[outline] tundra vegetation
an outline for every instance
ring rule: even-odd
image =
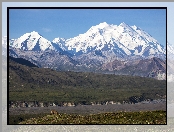
[[[151,78],[140,77],[136,76],[114,75],[104,74],[100,74],[88,72],[83,72],[61,71],[57,71],[45,68],[28,67],[14,62],[10,60],[9,67],[9,87],[8,91],[9,95],[9,101],[32,101],[53,102],[59,104],[62,102],[70,102],[79,103],[83,102],[85,103],[105,101],[110,101],[121,102],[124,100],[129,100],[129,97],[134,96],[142,97],[148,99],[158,99],[162,96],[166,95],[166,80],[158,80]]]
[[[19,122],[19,124],[166,124],[166,112],[164,111],[146,111],[142,112],[117,112],[107,113],[91,114],[85,115],[69,114],[63,113],[65,114],[59,114],[49,115],[49,114],[42,117],[35,117]]]
[[[103,74],[99,74],[88,72],[57,71],[46,68],[29,67],[22,65],[10,60],[9,63],[9,80],[8,93],[9,101],[13,102],[18,101],[28,101],[51,102],[57,105],[61,104],[63,102],[72,102],[76,104],[80,103],[86,105],[92,102],[112,101],[117,102],[129,101],[130,97],[134,96],[143,98],[144,99],[160,99],[166,95],[166,80],[157,80],[152,78],[148,78],[135,76],[115,75]],[[127,121],[128,124],[134,120],[136,125],[137,124],[145,123],[145,120],[147,117],[152,119],[148,121],[151,124],[164,124],[165,120],[162,118],[154,118],[154,116],[165,117],[166,112],[162,111],[156,111],[152,112],[132,113],[119,113],[121,114],[112,113],[99,114],[82,116],[78,115],[58,114],[55,116],[49,114],[39,119],[42,119],[49,119],[57,121],[51,123],[55,123],[60,124],[60,120],[63,120],[62,123],[74,124],[78,123],[72,121],[77,121],[76,117],[78,117],[82,123],[81,124],[117,124],[123,123],[124,125]],[[10,122],[14,122],[19,123],[19,119],[21,121],[31,116],[32,115],[25,115],[24,119],[22,114],[17,120],[15,116],[11,115],[10,118]],[[124,117],[130,117],[131,120],[124,120]],[[65,116],[70,120],[65,121]],[[36,116],[32,119],[37,120]],[[39,124],[39,120],[35,122]],[[50,121],[45,123],[50,124]],[[137,121],[135,117],[139,118]],[[30,122],[34,124],[33,120]],[[153,115],[147,115],[148,113]],[[125,116],[120,115],[125,114]]]

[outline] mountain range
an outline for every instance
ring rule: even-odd
[[[103,23],[98,24],[100,25],[93,26],[85,33],[73,38],[67,39],[67,40],[60,38],[55,38],[52,42],[56,43],[62,48],[76,55],[76,54],[80,54],[87,53],[94,51],[101,51],[105,56],[105,51],[111,51],[118,56],[122,57],[132,55],[132,56],[137,55],[143,56],[146,57],[152,55],[156,55],[165,54],[165,52],[164,47],[157,42],[152,36],[141,29],[135,26],[130,26],[124,23],[124,22],[119,25],[120,26],[114,25],[110,25],[105,22]]]
[[[162,45],[155,39],[149,34],[140,28],[136,26],[130,26],[124,22],[119,25],[108,24],[104,22],[92,27],[84,34],[80,34],[76,37],[67,39],[63,38],[56,38],[51,42],[35,31],[25,34],[17,39],[9,39],[9,55],[16,58],[23,58],[31,62],[39,67],[44,67],[59,70],[87,71],[107,73],[123,74],[124,68],[132,70],[125,74],[132,75],[138,75],[147,77],[150,73],[155,72],[157,78],[157,74],[161,74],[165,73],[166,50],[164,46]],[[147,68],[146,74],[138,74],[137,70],[141,70],[140,63],[148,61]],[[133,70],[127,67],[138,67]],[[158,66],[156,62],[161,63]],[[148,66],[153,64],[157,66]],[[4,42],[5,44],[5,38],[3,38]]]
[[[12,47],[21,49],[26,51],[30,50],[31,51],[45,51],[51,49],[49,50],[62,51],[67,51],[73,55],[81,55],[85,53],[86,54],[90,52],[97,51],[102,53],[105,55],[107,50],[108,51],[112,52],[119,57],[134,56],[136,55],[145,57],[154,56],[164,55],[165,51],[164,46],[163,46],[149,34],[140,28],[135,26],[130,26],[122,22],[119,26],[115,25],[110,25],[105,22],[103,23],[98,24],[100,25],[92,26],[86,33],[82,34],[81,34],[76,37],[68,39],[60,38],[56,38],[51,42],[45,38],[37,32],[33,31],[34,32],[24,34],[24,35],[17,39],[11,39],[10,42],[10,46]]]

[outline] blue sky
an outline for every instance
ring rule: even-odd
[[[119,25],[121,22],[125,22],[127,24],[131,26],[135,25],[141,28],[150,34],[162,44],[165,45],[166,39],[165,40],[166,32],[166,9],[10,9],[10,15],[9,19],[10,25],[9,30],[10,28],[10,38],[18,38],[25,33],[35,31],[39,32],[42,36],[51,41],[57,37],[70,38],[86,32],[91,26],[97,25],[102,22],[106,22],[109,24]]]
[[[173,16],[174,10],[174,2],[2,2],[2,36],[6,36],[7,34],[7,7],[93,7],[91,6],[96,7],[167,7],[167,41],[171,43],[172,44],[174,44],[173,33],[174,35],[174,28],[173,24],[174,20],[174,14]],[[43,36],[45,37],[49,36],[47,35],[42,33]],[[146,29],[140,25],[144,30],[148,32]],[[149,32],[152,35],[157,39],[154,35],[153,33]],[[16,36],[19,37],[22,33],[18,35]],[[55,36],[58,37],[59,33]],[[161,37],[162,40],[165,37]],[[138,24],[137,26],[139,26]]]
[[[2,2],[2,36],[6,36],[7,34],[7,7],[38,7],[42,6],[49,7],[57,6],[57,7],[61,6],[65,7],[70,6],[87,6],[112,7],[134,7],[167,7],[167,40],[172,44],[174,44],[174,6],[174,2],[88,2],[90,3],[84,2]],[[17,130],[16,126],[3,126],[6,127],[8,129]],[[100,126],[94,128],[95,130],[99,130],[97,128],[101,127]],[[49,35],[47,34],[42,34],[46,37]],[[43,125],[42,130],[46,129],[45,128]],[[108,128],[108,130],[111,130],[112,128]],[[142,27],[143,29],[147,31],[147,30]],[[16,37],[20,36],[21,33]],[[133,128],[134,128],[134,126],[130,126]],[[114,126],[113,125],[113,130],[114,130]],[[59,34],[56,35],[56,36],[57,37]],[[152,34],[151,32],[148,33]],[[23,130],[22,128],[19,129]],[[54,29],[55,28],[51,29],[54,30]],[[151,127],[152,129],[154,128],[152,127]],[[145,130],[147,130],[146,127]],[[171,108],[170,106],[169,109]],[[72,126],[71,128],[73,129]],[[163,38],[162,36],[161,38]],[[89,127],[91,127],[90,125]],[[155,125],[154,127],[156,127]],[[138,24],[137,25],[138,27]],[[6,105],[5,106],[6,108]],[[75,129],[75,126],[74,127]],[[167,126],[166,127],[167,129]],[[34,128],[33,129],[34,131]]]

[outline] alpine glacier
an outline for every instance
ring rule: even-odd
[[[152,75],[152,73],[155,78],[159,75],[167,74],[165,70],[166,64],[166,48],[162,45],[155,39],[149,34],[140,28],[134,25],[130,26],[124,22],[119,25],[107,24],[106,21],[95,26],[93,26],[85,33],[72,38],[67,39],[58,37],[51,42],[35,31],[25,34],[17,39],[9,39],[9,55],[13,57],[19,58],[23,58],[31,62],[39,67],[45,67],[60,70],[86,71],[95,72],[121,74],[136,75],[148,77]],[[143,63],[140,66],[140,62],[145,62],[149,62],[146,65]],[[125,74],[125,69],[129,70]],[[143,71],[144,68],[147,71]],[[173,52],[172,48],[170,51]]]
[[[61,50],[70,52],[71,54],[76,56],[79,55],[86,54],[90,52],[100,52],[107,56],[108,52],[108,51],[113,53],[118,57],[135,56],[148,57],[152,57],[156,56],[157,57],[162,56],[160,55],[165,56],[166,52],[163,46],[155,39],[149,34],[140,28],[134,25],[135,26],[130,26],[124,22],[119,25],[107,24],[106,21],[95,26],[92,26],[87,32],[83,34],[79,34],[79,35],[73,38],[66,39],[62,38],[56,38],[51,42],[46,39],[37,32],[33,31],[34,32],[24,34],[24,35],[17,39],[10,40],[10,46],[16,48],[23,49],[21,50],[43,51],[50,49],[51,50]]]

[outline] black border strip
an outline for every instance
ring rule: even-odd
[[[9,125],[9,91],[8,93],[9,89],[9,82],[8,84],[9,80],[9,8],[7,8],[7,125]]]

